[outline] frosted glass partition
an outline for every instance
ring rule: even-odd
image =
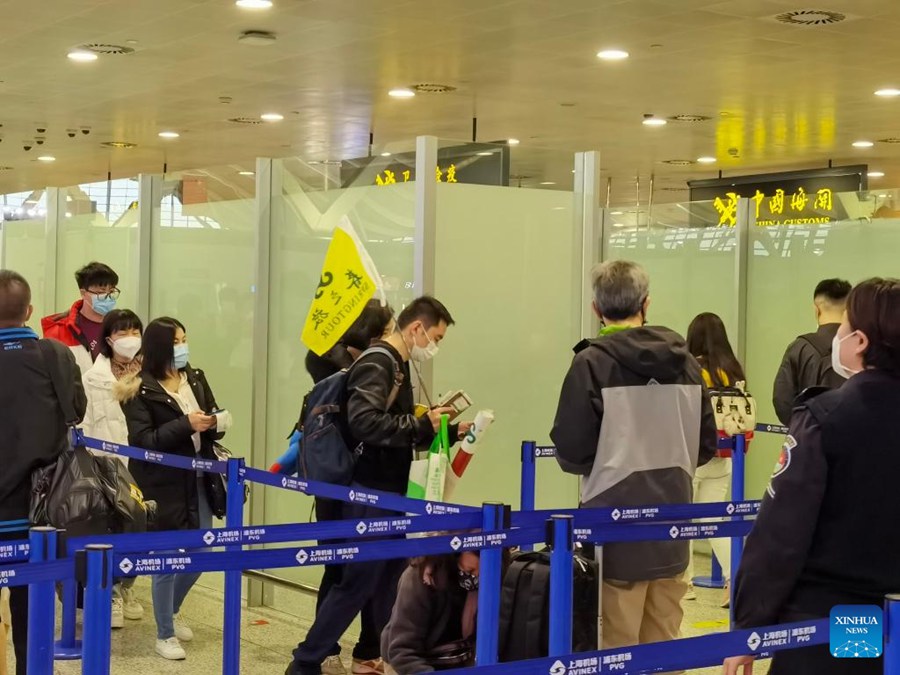
[[[603,210],[604,259],[628,259],[643,264],[649,273],[651,302],[647,320],[652,324],[665,325],[684,335],[692,318],[702,312],[714,312],[723,318],[733,344],[737,338],[736,275],[736,238],[734,228],[717,228],[718,217],[710,201],[659,205],[650,210],[646,208],[622,207]]]
[[[437,194],[435,295],[448,306],[457,323],[449,332],[434,363],[434,394],[462,387],[474,401],[472,412],[486,407],[495,410],[496,420],[453,498],[464,503],[479,504],[485,501],[499,501],[519,507],[520,445],[524,439],[548,443],[561,384],[572,357],[571,347],[579,340],[580,290],[572,287],[571,271],[574,264],[573,193],[562,191],[522,189],[459,184],[439,184]],[[577,481],[563,474],[552,459],[538,465],[537,504],[539,508],[571,507],[577,504]]]
[[[56,311],[65,311],[78,296],[74,272],[91,261],[100,261],[112,267],[119,275],[119,287],[122,292],[118,302],[119,308],[134,308],[137,298],[137,277],[136,262],[138,239],[138,207],[139,185],[136,179],[119,179],[63,188],[59,198],[65,201],[65,213],[58,223],[57,236],[57,268]]]
[[[812,299],[815,285],[824,278],[840,277],[855,283],[873,276],[899,276],[897,253],[900,248],[900,213],[895,206],[897,192],[879,191],[867,193],[846,193],[834,196],[851,207],[847,212],[861,214],[857,220],[822,224],[773,227],[751,227],[748,272],[747,358],[748,378],[759,402],[762,421],[776,421],[771,399],[773,382],[786,347],[797,336],[817,329]],[[758,497],[762,495],[780,450],[780,438],[763,433],[754,443],[748,458],[748,497]]]
[[[221,442],[237,456],[249,456],[251,432],[252,342],[255,254],[255,184],[253,176],[240,176],[233,167],[199,170],[167,175],[162,181],[161,200],[152,209],[150,318],[171,315],[185,324],[190,345],[190,364],[204,370],[220,407],[231,411],[235,425]]]
[[[15,270],[24,276],[28,281],[32,291],[33,316],[28,325],[41,334],[40,318],[52,312],[53,308],[45,307],[45,272],[47,253],[46,222],[46,191],[42,189],[37,191],[9,194],[0,196],[0,205],[2,216],[0,224],[3,230],[1,239],[3,248],[0,257],[5,267]]]
[[[273,462],[286,447],[286,439],[297,420],[303,396],[313,387],[305,368],[306,347],[300,342],[300,335],[319,277],[321,266],[335,226],[345,217],[349,218],[375,262],[391,305],[398,313],[413,296],[413,244],[415,200],[413,181],[379,185],[371,182],[376,167],[365,161],[361,172],[340,177],[340,162],[328,165],[292,159],[274,161],[271,229],[267,433],[266,462]],[[303,522],[310,519],[313,500],[298,494],[268,488],[265,492],[265,519],[267,523]],[[322,568],[294,568],[271,571],[276,575],[306,584],[318,585]],[[281,596],[276,592],[275,601],[279,606]]]

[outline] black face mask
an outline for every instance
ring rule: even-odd
[[[478,576],[458,568],[458,581],[459,585],[463,590],[471,592],[472,591],[477,591],[479,586],[479,578]]]

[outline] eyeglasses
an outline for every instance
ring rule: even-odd
[[[88,293],[97,297],[98,299],[103,300],[109,299],[116,300],[121,295],[121,290],[117,288],[113,288],[112,290],[108,291],[100,291],[88,290]]]

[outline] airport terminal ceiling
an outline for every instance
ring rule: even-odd
[[[518,138],[510,153],[511,186],[536,187],[571,186],[571,152],[600,149],[603,182],[610,178],[612,204],[648,200],[652,174],[655,202],[687,201],[687,181],[726,175],[867,163],[872,188],[895,185],[900,175],[900,98],[874,94],[900,87],[900,5],[892,0],[824,0],[810,4],[786,0],[448,0],[444,1],[274,0],[271,10],[245,10],[230,0],[0,0],[4,29],[0,39],[0,97],[0,193],[116,178],[222,164],[250,172],[256,156],[295,156],[309,162],[333,162],[366,156],[372,132],[376,146],[407,153],[412,137],[427,134],[460,141],[471,141],[475,116],[479,143]],[[67,59],[68,53],[81,48],[100,57],[87,63]],[[596,54],[612,48],[629,52],[626,60],[600,60]],[[389,90],[422,86],[414,98],[389,97]],[[669,122],[663,126],[644,126],[645,114]],[[262,121],[266,112],[284,116],[280,121]],[[179,138],[159,138],[164,131],[179,133]]]

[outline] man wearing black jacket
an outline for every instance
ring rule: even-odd
[[[442,415],[451,412],[450,408],[433,409],[418,419],[414,413],[414,401],[409,361],[424,362],[433,357],[453,320],[447,309],[432,297],[420,297],[402,311],[397,321],[397,331],[375,345],[389,352],[370,352],[355,362],[347,377],[347,428],[359,452],[352,485],[405,495],[414,448],[430,443],[439,427]],[[340,582],[331,589],[321,606],[304,642],[299,644],[286,674],[319,675],[323,661],[360,611],[368,614],[380,634],[389,619],[396,596],[398,580],[406,565],[405,559],[345,564]],[[356,675],[379,675],[385,671],[379,654],[364,654],[356,652],[352,672]],[[343,519],[391,517],[397,514],[378,508],[355,503],[342,505]]]
[[[847,298],[851,290],[850,282],[840,279],[826,279],[819,283],[814,292],[814,306],[818,329],[815,333],[802,334],[790,344],[786,351],[774,383],[773,404],[779,420],[785,425],[789,425],[796,399],[805,390],[812,387],[839,388],[844,380],[831,369],[831,345],[841,321]]]
[[[0,389],[0,453],[4,469],[0,476],[0,524],[7,530],[21,526],[21,530],[0,535],[4,539],[22,539],[27,537],[32,472],[53,462],[68,448],[68,423],[77,423],[85,413],[86,401],[79,368],[71,351],[60,343],[50,340],[39,340],[37,334],[25,326],[32,313],[30,286],[22,276],[10,270],[0,270],[0,382],[5,383]],[[10,601],[17,675],[26,675],[28,605],[27,587],[11,587]],[[58,374],[64,391],[60,395],[71,396],[70,406],[78,416],[77,420],[66,420],[50,372]]]

